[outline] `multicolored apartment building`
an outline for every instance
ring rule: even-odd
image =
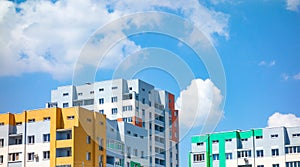
[[[273,128],[265,128],[246,131],[237,130],[228,132],[219,132],[192,137],[192,150],[189,155],[189,166],[192,167],[300,167],[300,127],[275,127]]]

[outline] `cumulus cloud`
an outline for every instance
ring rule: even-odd
[[[194,79],[191,83],[186,89],[181,91],[180,95],[176,101],[176,106],[179,110],[179,120],[181,127],[181,132],[185,132],[193,127],[200,127],[200,126],[204,127],[206,126],[215,127],[219,121],[223,116],[223,109],[221,105],[223,98],[220,91],[214,84],[210,79],[203,80],[201,79]],[[183,135],[185,134],[180,134]]]
[[[269,62],[263,61],[259,62],[258,65],[261,66],[267,66],[271,67],[275,65],[276,65],[276,61],[274,60],[273,60]]]
[[[212,10],[205,7],[196,0],[186,1],[173,1],[169,0],[165,1],[150,0],[142,1],[132,0],[108,1],[80,0],[64,0],[53,3],[50,1],[27,1],[17,4],[10,1],[0,1],[0,34],[1,38],[0,43],[0,68],[0,76],[20,75],[24,73],[37,72],[43,72],[51,74],[56,79],[61,79],[70,78],[73,71],[73,67],[77,59],[84,44],[93,33],[100,27],[120,17],[137,12],[150,11],[162,11],[166,9],[176,12],[195,23],[205,34],[209,39],[213,41],[212,34],[217,34],[226,38],[230,37],[227,28],[229,16],[223,13]],[[126,56],[127,51],[141,48],[127,38],[120,46],[113,48],[110,56],[115,56],[112,58],[107,58],[107,62],[103,62],[106,68],[112,68],[112,62],[119,61]]]
[[[300,0],[287,0],[286,2],[286,6],[287,10],[296,11],[296,12],[299,11],[300,1]]]
[[[285,126],[287,127],[300,126],[300,118],[293,114],[282,114],[278,112],[275,113],[268,118],[268,127],[276,127]]]

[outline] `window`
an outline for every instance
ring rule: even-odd
[[[94,94],[94,91],[90,91],[90,94]]]
[[[231,139],[226,139],[225,142],[231,142],[233,140]]]
[[[69,116],[67,116],[68,121],[69,120],[72,120],[76,117],[73,115]]]
[[[138,137],[138,136],[135,132],[133,135],[134,137]]]
[[[131,134],[131,131],[127,131],[127,134]]]
[[[99,104],[104,104],[104,98],[100,98],[99,100]]]
[[[257,150],[256,153],[257,153],[257,157],[264,157],[264,155],[263,150]]]
[[[63,96],[68,96],[70,94],[68,93],[63,93]]]
[[[79,96],[82,96],[84,94],[80,92],[81,93],[76,94]]]
[[[116,115],[118,111],[117,108],[112,108],[112,115]]]
[[[215,144],[219,143],[219,141],[217,140],[213,140],[212,143]]]
[[[50,134],[43,134],[43,142],[50,142]]]
[[[142,101],[143,104],[145,104],[145,98],[143,98]]]
[[[86,154],[86,160],[91,160],[91,154],[92,153],[88,152]]]
[[[132,105],[128,105],[130,106],[123,106],[123,112],[128,111],[132,111]]]
[[[112,90],[119,89],[117,88],[119,87],[116,86],[112,87]]]
[[[111,97],[111,102],[113,103],[118,101],[117,96],[113,96],[115,97]]]
[[[295,133],[297,134],[292,134],[293,137],[300,137],[300,133]]]
[[[63,108],[65,108],[69,107],[69,103],[63,103]]]
[[[279,156],[279,149],[273,149],[271,150],[272,156]]]
[[[213,154],[213,160],[219,160],[219,154]]]
[[[0,155],[0,164],[3,164],[3,155]]]
[[[194,154],[193,157],[193,161],[196,162],[200,162],[205,160],[205,155],[203,154]]]
[[[271,138],[277,138],[278,136],[278,134],[273,134],[272,133]]]
[[[300,153],[300,146],[290,146],[285,148],[285,153],[287,154],[291,154]]]
[[[262,139],[264,137],[262,136],[256,136],[256,139]]]
[[[10,162],[19,161],[19,154],[21,153],[10,153],[9,156],[9,160]]]
[[[34,144],[35,142],[35,137],[33,136],[28,136],[28,144]]]
[[[18,126],[22,125],[22,122],[16,122],[16,126]]]
[[[86,143],[89,144],[91,143],[91,139],[90,136],[87,136],[86,139]]]
[[[129,90],[132,90],[132,87],[129,87]]]
[[[257,167],[264,167],[264,165],[257,165]]]
[[[197,142],[197,146],[203,146],[205,144],[202,142],[198,143]]]
[[[35,119],[28,119],[28,123],[32,123],[35,122]]]
[[[136,149],[133,150],[134,156],[138,156],[138,150]]]
[[[300,161],[294,161],[292,162],[286,162],[286,167],[300,167]]]
[[[100,110],[99,111],[100,114],[104,114],[104,110],[102,109]]]
[[[232,158],[232,153],[226,153],[226,159],[230,160],[229,159],[231,160]]]
[[[43,151],[43,159],[46,160],[50,159],[50,151]]]
[[[0,126],[4,126],[4,122],[0,122]]]
[[[28,153],[28,161],[33,161],[34,159],[34,152],[30,152],[32,153]]]
[[[100,88],[99,91],[100,92],[104,91],[104,88]]]
[[[144,151],[141,151],[141,158],[144,158]]]
[[[272,164],[272,167],[280,167],[279,164]]]
[[[241,141],[248,141],[248,139],[246,137],[245,139],[241,139]]]
[[[43,120],[46,121],[50,121],[50,117],[44,117]]]
[[[142,87],[142,91],[145,91],[144,87],[143,89]]]
[[[4,139],[0,139],[0,148],[4,147]]]
[[[238,158],[251,157],[251,150],[245,150],[243,151],[238,151]]]

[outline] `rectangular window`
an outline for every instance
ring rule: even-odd
[[[67,116],[68,121],[69,120],[72,120],[76,117],[73,115],[69,116]]]
[[[248,141],[248,139],[246,137],[245,139],[241,139],[241,141]]]
[[[198,162],[205,161],[205,155],[203,154],[194,154],[193,157],[194,162]]]
[[[197,146],[203,146],[205,144],[202,142],[198,143],[197,142]]]
[[[43,142],[50,142],[50,134],[43,134]]]
[[[232,158],[232,153],[226,153],[226,159],[231,160]]]
[[[272,133],[271,138],[277,138],[278,136],[278,134],[273,134]]]
[[[251,156],[251,150],[246,150],[242,151],[238,151],[237,154],[238,152],[238,158],[252,157]]]
[[[104,114],[104,110],[102,109],[100,110],[99,111],[100,114]]]
[[[291,154],[300,153],[300,146],[290,146],[285,148],[285,153],[287,154]]]
[[[117,88],[119,87],[116,86],[112,87],[112,90],[119,89]]]
[[[213,160],[219,160],[219,154],[213,154]]]
[[[143,98],[142,101],[143,104],[145,104],[145,98]]]
[[[68,96],[70,94],[68,93],[63,93],[63,96]]]
[[[215,144],[219,143],[219,141],[217,140],[213,140],[212,143]]]
[[[293,137],[300,137],[300,133],[295,133],[297,134],[292,134]]]
[[[21,126],[22,124],[22,122],[16,122],[16,126]]]
[[[286,162],[286,167],[300,167],[300,161],[294,161],[292,162]]]
[[[3,164],[3,155],[0,155],[0,164]]]
[[[94,94],[94,91],[90,91],[90,94]]]
[[[4,126],[4,122],[0,122],[0,126]]]
[[[141,158],[144,158],[144,151],[141,151]]]
[[[43,159],[45,160],[49,160],[50,158],[50,151],[43,151]]]
[[[138,150],[136,149],[133,150],[134,156],[138,156]]]
[[[9,160],[10,162],[19,161],[19,154],[21,153],[10,153],[9,156]]]
[[[279,164],[272,164],[272,167],[280,167]]]
[[[256,139],[262,139],[264,137],[262,136],[256,136]]]
[[[4,147],[4,139],[0,139],[0,148]]]
[[[86,160],[89,160],[87,161],[91,160],[91,154],[92,153],[88,152],[86,154]]]
[[[263,150],[257,150],[256,153],[257,153],[257,157],[264,157],[264,155]]]
[[[80,92],[81,93],[76,94],[79,96],[82,96],[84,94]]]
[[[100,88],[99,91],[100,92],[104,91],[104,88]]]
[[[116,115],[118,112],[117,108],[112,108],[112,115]]]
[[[91,143],[91,139],[90,136],[87,136],[86,139],[86,143],[89,144]]]
[[[99,100],[99,104],[104,104],[104,98],[100,98]]]
[[[28,123],[32,123],[35,122],[35,119],[28,119]]]
[[[113,97],[111,97],[111,102],[113,103],[118,101],[117,96]]]
[[[273,149],[271,150],[272,156],[279,156],[279,149]]]
[[[34,159],[34,152],[30,152],[32,153],[28,153],[28,161],[33,161]]]
[[[231,142],[233,140],[231,139],[226,139],[225,142]]]
[[[63,108],[68,108],[69,107],[69,103],[63,103]]]
[[[44,117],[43,120],[46,121],[50,121],[50,117]]]
[[[264,167],[264,165],[257,165],[257,167]]]
[[[34,144],[35,142],[35,136],[28,136],[28,144]]]

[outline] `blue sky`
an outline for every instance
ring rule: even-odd
[[[128,14],[146,11],[161,11],[173,13],[194,23],[212,43],[218,53],[223,64],[226,80],[226,99],[224,107],[213,113],[222,114],[222,118],[215,130],[220,131],[224,130],[247,129],[282,125],[281,121],[285,119],[298,125],[300,124],[300,65],[300,0],[229,1],[217,0],[193,1],[186,3],[180,1],[174,4],[168,1],[160,2],[134,3],[130,1],[118,2],[78,1],[64,1],[50,2],[26,1],[22,3],[15,4],[4,1],[0,5],[0,58],[0,82],[1,96],[0,113],[13,112],[19,112],[29,109],[42,108],[50,99],[50,90],[62,85],[72,84],[72,74],[76,60],[89,37],[99,28],[116,19]],[[107,63],[97,71],[96,80],[110,79],[118,65],[131,53],[137,50],[153,47],[161,48],[171,51],[184,60],[193,72],[197,71],[196,78],[200,78],[200,88],[218,88],[218,84],[203,81],[210,78],[204,63],[194,60],[195,55],[188,46],[180,44],[178,40],[159,34],[144,33],[127,38],[108,53],[107,58]],[[137,73],[134,77],[142,79],[161,89],[165,89],[175,94],[177,98],[192,87],[180,88],[174,77],[167,72],[153,68],[148,68]],[[202,123],[197,123],[183,139],[180,148],[181,167],[187,165],[187,154],[190,149],[190,136],[200,134]],[[224,94],[222,92],[213,94],[217,97]],[[15,12],[16,4],[19,12]],[[207,114],[207,110],[202,112]]]

